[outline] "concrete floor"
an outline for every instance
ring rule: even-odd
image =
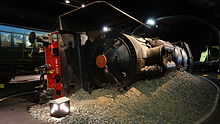
[[[33,103],[24,98],[18,97],[16,98],[9,98],[0,103],[0,115],[1,119],[0,120],[0,124],[47,124],[33,118],[28,112],[27,109],[29,105],[33,104]]]
[[[0,89],[0,124],[46,124],[34,118],[27,112],[29,105],[34,104],[33,101],[33,94],[31,93],[34,89],[35,87],[39,85],[39,83],[36,75],[34,75],[29,76],[24,76],[22,77],[20,76],[11,81],[9,85],[7,85],[4,89]],[[16,94],[24,93],[25,92],[29,94],[24,95],[20,95],[16,97],[11,97],[14,96]],[[6,98],[6,96],[9,96],[9,98]]]

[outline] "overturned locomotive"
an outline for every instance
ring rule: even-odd
[[[92,63],[89,67],[90,78],[91,78],[95,85],[102,86],[109,83],[111,84],[113,83],[119,85],[127,85],[139,79],[155,77],[175,69],[184,70],[189,70],[190,65],[191,61],[191,54],[187,44],[184,42],[179,42],[178,44],[174,45],[169,42],[157,39],[143,38],[125,34],[113,32],[109,32],[99,35],[93,42],[90,49],[91,51],[87,55],[91,56],[91,60],[87,60]]]
[[[71,93],[76,91],[80,88],[84,88],[85,90],[90,91],[95,88],[105,87],[109,86],[124,87],[129,85],[137,80],[159,76],[174,69],[185,70],[190,70],[192,66],[192,56],[189,47],[185,42],[171,43],[162,40],[147,38],[136,35],[130,35],[129,30],[139,25],[142,25],[147,28],[151,28],[145,24],[115,7],[105,2],[94,2],[87,5],[83,8],[79,8],[64,14],[59,17],[59,28],[57,28],[58,32],[53,32],[41,37],[37,37],[32,33],[30,37],[31,42],[38,41],[43,43],[45,47],[46,57],[46,66],[43,66],[45,71],[44,71],[43,75],[47,74],[47,89],[51,91],[58,97],[63,95],[63,93]],[[105,32],[100,31],[100,29],[103,25],[107,25],[113,28],[111,31]]]

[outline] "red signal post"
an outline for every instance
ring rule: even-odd
[[[50,66],[49,67],[49,69],[47,73],[47,88],[53,90],[54,90],[54,94],[55,98],[59,98],[63,96],[62,86],[61,73],[60,61],[59,48],[59,43],[58,32],[53,32],[49,34],[49,45],[45,46],[45,53],[46,65]]]

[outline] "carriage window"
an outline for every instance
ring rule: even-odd
[[[14,46],[15,47],[22,47],[23,43],[23,35],[21,34],[13,34]]]
[[[8,47],[12,46],[11,45],[11,33],[1,32],[1,46]]]
[[[24,39],[26,47],[27,48],[32,48],[33,47],[31,43],[29,41],[29,36],[28,35],[24,35]]]

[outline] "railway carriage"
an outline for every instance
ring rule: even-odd
[[[39,36],[47,32],[43,32],[34,30],[29,30],[27,29],[14,27],[10,26],[0,25],[0,59],[0,84],[5,84],[9,83],[11,79],[15,77],[17,75],[25,74],[29,74],[33,73],[34,68],[36,67],[44,64],[44,54],[40,53],[40,49],[42,48],[42,44],[40,43],[30,44],[28,40],[29,35],[28,35],[31,31],[35,31]]]

